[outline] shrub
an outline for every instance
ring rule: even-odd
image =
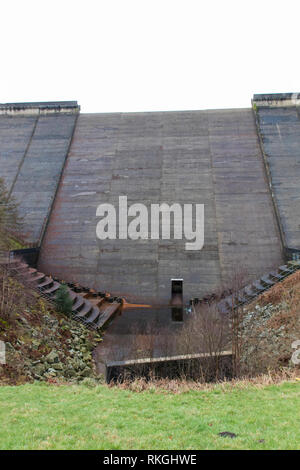
[[[55,300],[56,307],[58,311],[67,315],[70,316],[72,312],[72,300],[69,293],[68,288],[66,284],[62,284],[59,288],[56,293]]]

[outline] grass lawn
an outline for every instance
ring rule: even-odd
[[[59,386],[38,383],[16,387],[6,386],[0,387],[0,449],[158,449],[300,449],[300,383],[290,382],[279,385],[271,385],[260,389],[250,385],[246,388],[230,387],[225,392],[220,386],[210,390],[188,392],[177,394],[160,391],[146,391],[139,393],[100,385],[94,388],[89,388],[83,385]],[[234,433],[238,436],[232,439],[218,436],[223,430]]]

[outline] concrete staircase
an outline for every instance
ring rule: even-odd
[[[72,309],[73,319],[82,323],[87,327],[95,330],[103,328],[110,320],[112,317],[121,312],[124,301],[121,297],[113,297],[107,292],[98,292],[75,283],[65,283],[68,287],[68,291],[73,304]],[[219,311],[223,314],[228,314],[237,308],[250,303],[257,297],[300,269],[300,260],[295,260],[283,265],[254,281],[235,293],[227,291],[220,296],[213,294],[206,296],[201,299],[191,299],[190,304],[193,305],[217,302]],[[60,281],[32,268],[26,262],[11,260],[8,263],[8,254],[0,252],[0,264],[7,264],[16,274],[21,276],[31,287],[39,291],[39,293],[47,299],[53,302],[57,291],[62,284]]]
[[[123,301],[121,298],[111,297],[109,293],[96,292],[91,289],[83,287],[78,284],[67,284],[69,294],[73,304],[72,309],[73,319],[82,323],[87,327],[94,330],[100,329],[104,327],[114,315],[121,312]],[[8,266],[16,275],[21,277],[29,287],[38,290],[40,294],[48,300],[54,302],[57,291],[62,284],[60,281],[44,274],[31,267],[26,263],[21,261],[10,261]]]
[[[214,293],[206,296],[200,299],[196,298],[190,300],[190,305],[195,306],[201,304],[211,304],[217,302],[219,311],[223,314],[228,314],[237,308],[250,303],[257,297],[300,269],[300,259],[295,259],[279,267],[274,271],[272,271],[255,281],[254,281],[238,291],[234,293],[229,289],[225,291],[220,295]]]
[[[300,269],[300,261],[292,261],[285,265],[280,266],[277,270],[270,272],[259,279],[253,282],[237,292],[238,293],[233,293],[227,296],[218,303],[219,312],[227,314],[233,310],[239,307],[247,304],[253,301],[254,299],[280,282],[281,282],[286,278]]]

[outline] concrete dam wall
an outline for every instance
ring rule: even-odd
[[[3,177],[11,194],[19,204],[19,211],[24,221],[23,233],[29,243],[39,244],[46,224],[62,170],[68,151],[74,129],[76,116],[79,110],[76,103],[35,103],[0,105],[0,177]]]
[[[79,115],[69,155],[43,244],[40,260],[40,268],[68,280],[80,280],[83,284],[124,296],[133,301],[168,303],[171,295],[171,278],[183,279],[183,291],[185,299],[215,291],[226,282],[232,273],[241,269],[253,278],[281,262],[281,247],[272,204],[253,116],[251,109],[240,110],[185,112]],[[199,252],[187,252],[184,247],[185,240],[109,240],[101,241],[96,238],[96,209],[99,204],[105,202],[117,205],[119,195],[127,195],[129,204],[139,202],[148,206],[152,203],[203,203],[205,207],[205,247]]]
[[[283,247],[299,248],[299,224],[300,218],[298,160],[299,125],[297,103],[293,107],[290,95],[280,95],[274,106],[273,95],[259,95],[254,98],[255,110],[244,109],[179,112],[80,114],[77,103],[43,104],[31,104],[32,112],[20,105],[6,105],[2,114],[0,105],[0,176],[4,177],[13,194],[20,202],[20,210],[26,217],[26,229],[29,241],[42,242],[38,269],[59,278],[123,296],[132,301],[163,305],[170,301],[172,279],[182,279],[184,301],[216,291],[229,282],[236,272],[253,279],[283,263]],[[186,251],[186,239],[122,240],[99,240],[96,235],[97,218],[96,211],[99,204],[108,203],[118,207],[119,195],[128,197],[128,205],[142,202],[148,209],[154,203],[205,204],[204,248],[199,251]]]

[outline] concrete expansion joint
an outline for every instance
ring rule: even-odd
[[[254,118],[257,131],[259,145],[260,147],[265,175],[268,185],[270,191],[270,195],[273,207],[275,219],[277,226],[280,239],[281,243],[281,248],[283,256],[284,257],[285,250],[286,246],[286,241],[278,206],[274,190],[270,168],[269,162],[269,158],[264,149],[263,136],[261,131],[260,122],[260,118],[255,105],[252,109]],[[254,95],[254,99],[257,96],[265,96],[263,95]],[[254,101],[252,99],[252,104]]]
[[[19,165],[14,179],[9,192],[9,199],[11,196],[13,191],[21,170],[26,157],[30,148],[32,141],[34,135],[36,130],[37,124],[39,119],[40,113],[38,112],[36,116],[36,117],[32,131],[32,132],[29,139],[23,156],[21,161]]]

